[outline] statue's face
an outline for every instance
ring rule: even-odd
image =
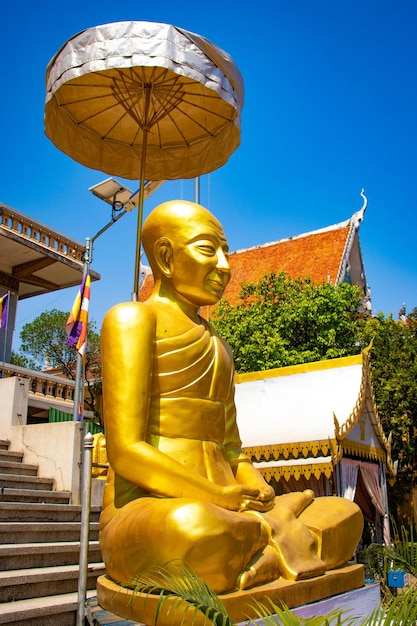
[[[173,271],[171,277],[171,286],[179,297],[195,306],[209,305],[214,304],[220,299],[230,278],[230,268],[228,260],[228,244],[222,228],[219,222],[207,212],[198,212],[183,223],[171,240],[173,251]]]

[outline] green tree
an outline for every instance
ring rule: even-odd
[[[373,340],[371,356],[372,377],[379,415],[386,434],[392,436],[392,458],[400,463],[395,483],[390,490],[390,504],[401,504],[413,485],[417,485],[417,320],[417,309],[415,308],[404,321],[394,320],[392,315],[386,317],[381,313],[367,322],[363,329],[363,346]]]
[[[56,369],[68,378],[74,380],[76,372],[76,360],[77,354],[74,348],[68,346],[65,326],[69,313],[54,309],[50,311],[45,311],[31,322],[24,325],[20,334],[21,342],[19,352],[14,354],[13,363],[37,369]],[[97,403],[98,397],[101,393],[100,336],[96,329],[96,324],[94,320],[90,320],[88,326],[88,336],[85,360],[85,382],[87,390],[85,397],[85,402],[87,409],[93,412],[96,418],[100,419]]]
[[[399,460],[396,482],[388,488],[391,511],[395,512],[413,486],[417,484],[417,309],[413,310],[404,321],[394,320],[392,315],[386,317],[381,313],[375,317],[365,317],[359,311],[361,296],[359,288],[345,283],[334,286],[330,284],[313,284],[308,278],[293,280],[283,273],[263,276],[259,283],[242,285],[239,304],[232,306],[227,300],[221,301],[210,318],[216,329],[229,343],[233,351],[238,372],[257,371],[357,354],[372,342],[371,359],[372,376],[377,406],[382,425],[387,436],[391,435],[393,460]]]
[[[17,366],[26,368],[34,370],[41,370],[41,368],[33,359],[29,358],[22,354],[12,350],[11,356],[10,363]]]
[[[360,341],[361,315],[359,311],[361,292],[357,286],[344,283],[334,286],[329,283],[315,285],[309,278],[293,279],[284,273],[265,275],[257,284],[249,283],[242,285],[239,303],[234,307],[226,300],[220,302],[210,319],[214,327],[229,343],[234,354],[237,372],[250,372],[351,355],[360,352]]]

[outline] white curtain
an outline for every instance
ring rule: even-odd
[[[390,536],[390,530],[388,514],[384,502],[384,498],[381,481],[385,477],[380,475],[380,469],[379,464],[365,462],[348,459],[342,459],[340,463],[341,489],[342,496],[353,502],[355,495],[359,468],[360,469],[363,482],[367,491],[376,510],[383,518],[383,532],[385,545],[390,545],[391,541]]]
[[[384,516],[385,512],[380,482],[379,465],[365,462],[359,462],[361,474],[364,483],[372,502],[380,515]]]
[[[380,469],[379,465],[364,462],[360,462],[361,475],[366,488],[376,509],[384,519],[383,531],[384,541],[385,545],[390,545],[391,541],[390,536],[390,530],[388,514],[384,502],[384,496],[381,484],[382,480],[380,473]]]
[[[359,462],[354,460],[346,459],[342,459],[340,462],[341,490],[341,493],[343,497],[353,502],[355,496],[359,466]]]

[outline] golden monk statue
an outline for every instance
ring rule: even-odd
[[[218,593],[247,588],[282,577],[291,580],[314,577],[346,563],[352,557],[362,530],[362,516],[357,505],[341,498],[329,497],[315,499],[311,490],[277,497],[241,449],[234,400],[234,376],[233,357],[229,347],[199,314],[200,306],[214,304],[221,298],[230,277],[227,241],[220,222],[203,206],[183,201],[172,201],[160,205],[148,216],[143,229],[143,245],[154,275],[155,285],[151,296],[145,303],[131,302],[116,305],[105,315],[102,331],[102,351],[104,414],[108,457],[111,466],[105,492],[100,524],[100,543],[108,575],[116,581],[126,584],[145,568],[178,559],[187,564]]]

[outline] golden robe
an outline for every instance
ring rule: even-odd
[[[135,468],[138,483],[133,483],[109,471],[100,521],[100,541],[103,557],[109,576],[122,583],[129,583],[144,567],[161,566],[176,558],[187,563],[218,592],[231,591],[238,583],[239,576],[269,546],[273,546],[291,578],[314,576],[324,572],[327,566],[318,558],[316,537],[290,510],[277,505],[268,513],[230,511],[202,500],[164,497],[147,491],[141,485],[141,475],[158,470],[145,466]],[[206,321],[202,321],[179,336],[155,340],[146,442],[196,473],[221,486],[236,484],[233,468],[236,463],[249,461],[242,451],[236,420],[233,359],[230,349]],[[285,571],[274,566],[270,575],[271,580]]]

